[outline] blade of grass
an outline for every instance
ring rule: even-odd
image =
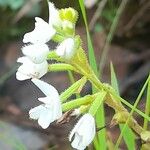
[[[146,103],[145,109],[145,113],[148,117],[150,114],[150,81],[149,79],[147,90],[147,94]],[[145,117],[144,119],[144,123],[143,127],[146,131],[148,127],[148,121]]]
[[[132,115],[135,110],[135,109],[137,106],[143,94],[150,79],[150,74],[146,81],[141,90],[134,104],[132,109],[126,122],[124,125],[123,130],[122,128],[121,133],[116,143],[115,148],[116,149],[118,149],[118,147],[120,144],[123,134],[124,133],[128,122]]]
[[[124,133],[123,134],[123,138],[127,146],[128,150],[134,150],[135,148],[135,136],[131,129],[127,126]],[[112,63],[112,61],[110,65],[111,75],[111,84],[112,86],[116,91],[119,96],[119,88],[117,79],[116,74]],[[119,125],[121,131],[123,129],[123,125]]]
[[[101,60],[100,58],[99,69],[98,67],[99,71],[99,74],[101,77],[103,70],[106,60],[107,54],[108,54],[109,46],[113,38],[116,28],[118,24],[119,19],[128,1],[129,0],[122,0],[122,1],[116,13],[116,15],[110,28],[110,30],[106,39],[106,41],[104,47],[102,51]]]
[[[96,10],[89,24],[89,28],[91,32],[92,31],[95,25],[95,24],[100,16],[101,16],[101,14],[107,2],[107,0],[104,0],[100,1]]]
[[[84,5],[83,0],[78,0],[80,5],[81,10],[85,25],[86,29],[87,37],[88,46],[88,50],[89,60],[91,67],[97,76],[98,74],[97,65],[95,56],[93,47],[88,27],[86,16],[85,6]],[[95,137],[96,141],[93,143],[98,145],[95,145],[95,148],[99,147],[98,148],[97,150],[105,150],[106,148],[106,133],[105,128],[102,132],[98,133],[97,137]],[[97,113],[96,118],[96,122],[97,126],[104,126],[105,124],[104,108],[104,107],[102,104],[101,106]],[[93,88],[95,87],[92,87],[93,93],[97,90]],[[97,142],[98,140],[98,144]]]
[[[85,25],[87,36],[88,50],[88,52],[90,64],[92,68],[96,74],[96,76],[98,72],[97,69],[97,65],[95,56],[93,47],[89,31],[87,21],[85,7],[83,1],[84,0],[79,0],[79,2],[83,18]]]
[[[133,106],[128,102],[126,101],[128,100],[125,100],[117,95],[113,93],[111,93],[112,95],[115,99],[120,101],[131,109],[133,109]],[[150,121],[150,117],[145,114],[141,111],[136,108],[133,110],[144,118],[148,120],[149,121]]]

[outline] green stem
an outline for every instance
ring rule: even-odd
[[[73,100],[70,101],[62,104],[62,106],[63,112],[76,108],[82,105],[86,105],[90,103],[92,103],[96,96],[96,94],[92,95],[88,95],[84,97]]]
[[[125,112],[128,116],[129,114],[127,110],[120,102],[121,101],[117,101],[118,99],[117,100],[111,99],[113,98],[111,97],[116,95],[114,91],[112,91],[112,89],[108,86],[105,85],[107,84],[102,84],[95,74],[93,72],[92,70],[89,76],[89,74],[83,74],[86,75],[90,82],[100,91],[103,89],[103,90],[107,92],[106,98],[105,101],[106,104],[111,107],[117,112]],[[139,134],[143,129],[136,121],[132,116],[130,123],[129,127],[130,126],[139,136]],[[123,99],[119,97],[121,96],[116,96],[120,99],[118,100],[122,99],[121,100]],[[135,112],[136,109],[132,107]],[[79,67],[78,69],[80,70]],[[82,72],[84,72],[83,70]]]
[[[48,65],[48,71],[55,71],[53,72],[58,71],[69,71],[67,70],[75,71],[75,69],[72,65],[63,63],[58,63],[56,64],[52,64]]]
[[[66,90],[60,95],[60,98],[62,103],[66,101],[68,97],[69,98],[72,94],[76,93],[80,93],[81,90],[85,84],[87,80],[86,77],[82,77],[82,78],[74,83]]]

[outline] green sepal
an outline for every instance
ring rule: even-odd
[[[97,111],[105,99],[106,93],[108,92],[102,91],[98,93],[97,96],[93,102],[89,110],[89,113],[94,116],[95,116]]]
[[[82,78],[73,84],[60,95],[61,102],[65,102],[67,99],[68,98],[73,94],[76,93],[80,93],[87,80],[86,77],[82,77]]]

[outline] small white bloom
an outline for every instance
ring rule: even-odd
[[[49,2],[48,1],[49,9],[49,24],[51,24],[53,26],[59,26],[57,27],[61,26],[61,20],[59,16],[59,12],[55,7],[53,3]]]
[[[61,43],[60,44],[57,48],[56,51],[57,55],[63,57],[61,58],[69,59],[74,55],[75,51],[75,43],[73,38],[68,38],[66,39]]]
[[[91,143],[94,138],[96,132],[95,125],[95,121],[92,115],[90,114],[86,114],[82,116],[71,132],[70,136],[69,137],[69,141],[71,141],[71,143],[72,147],[78,150],[84,150],[86,147],[87,146]]]
[[[22,53],[33,61],[33,62],[38,64],[41,63],[46,60],[49,50],[48,46],[45,44],[29,44],[31,45],[24,46],[22,49]]]
[[[29,113],[30,118],[33,119],[38,120],[39,125],[43,128],[46,129],[50,124],[52,122],[58,119],[62,116],[62,112],[60,100],[59,95],[56,89],[51,85],[50,85],[47,83],[38,79],[32,79],[31,81],[47,96],[43,98],[39,98],[38,100],[44,103],[30,110]]]
[[[42,19],[38,17],[35,17],[36,22],[35,23],[35,29],[31,32],[25,34],[23,40],[24,43],[29,43],[27,42],[34,43],[45,43],[47,42],[55,35],[56,31],[52,26],[53,25],[49,24]]]
[[[22,64],[18,69],[16,73],[16,78],[19,80],[24,80],[32,78],[40,78],[47,73],[48,68],[48,64],[46,60],[39,64],[36,64],[31,61],[28,57],[22,57],[18,58],[17,62],[22,63]]]

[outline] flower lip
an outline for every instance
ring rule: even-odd
[[[22,53],[30,59],[35,63],[39,64],[40,63],[41,63],[46,60],[49,50],[48,46],[45,44],[31,44],[24,46],[22,49]]]
[[[29,58],[24,56],[25,57],[22,57],[18,58],[17,62],[22,63],[22,64],[18,69],[16,73],[16,78],[19,80],[24,80],[32,78],[40,78],[47,73],[48,68],[48,64],[46,60],[39,64],[36,64],[32,62]]]

